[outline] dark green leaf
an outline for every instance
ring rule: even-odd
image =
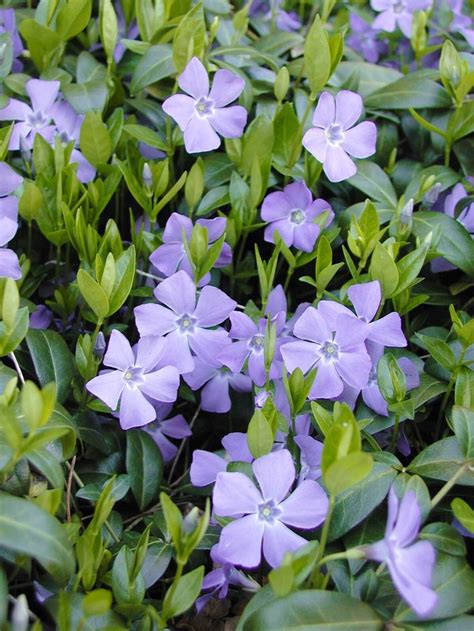
[[[150,435],[141,430],[128,430],[127,437],[126,468],[130,478],[130,484],[131,488],[140,510],[144,510],[158,495],[163,473],[163,461],[161,453],[158,447]]]

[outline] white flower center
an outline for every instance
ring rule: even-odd
[[[296,225],[300,225],[304,223],[306,219],[306,215],[304,211],[301,209],[297,208],[292,210],[291,211],[289,215],[290,222]]]
[[[322,346],[321,351],[324,358],[328,361],[334,361],[338,359],[339,355],[339,349],[338,345],[331,341],[326,341]]]
[[[250,340],[248,345],[252,352],[259,354],[259,353],[263,352],[264,340],[264,336],[260,334],[258,334],[253,336]]]
[[[131,366],[123,373],[123,379],[126,385],[129,389],[133,389],[138,387],[143,384],[144,380],[143,379],[143,370],[141,367]]]
[[[403,13],[406,9],[406,0],[395,0],[393,3],[392,7],[393,11],[395,14],[399,14]]]
[[[205,97],[200,97],[195,104],[195,109],[200,117],[207,117],[213,114],[214,108],[214,103],[212,100]]]
[[[42,128],[48,124],[49,118],[42,113],[42,112],[38,110],[28,115],[27,120],[30,126],[35,129]]]
[[[259,520],[269,523],[273,523],[278,516],[282,512],[280,508],[276,505],[274,500],[269,500],[263,503],[258,506],[258,516]]]
[[[331,145],[336,146],[340,145],[344,140],[344,134],[341,125],[335,123],[331,125],[326,129],[326,136],[327,140]]]
[[[178,327],[180,332],[185,334],[194,332],[194,326],[197,320],[191,316],[187,314],[183,314],[177,321]]]

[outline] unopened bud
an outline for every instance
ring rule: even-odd
[[[426,192],[424,198],[425,203],[429,204],[430,205],[434,204],[437,200],[441,191],[442,185],[438,182],[427,191]]]
[[[142,178],[143,184],[146,188],[150,188],[152,186],[153,182],[153,177],[152,172],[148,163],[146,161],[143,166],[142,174]]]
[[[400,224],[407,225],[411,222],[413,213],[414,203],[413,198],[410,198],[406,204],[403,207],[400,213]]]

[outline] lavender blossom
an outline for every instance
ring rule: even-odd
[[[189,243],[193,229],[193,224],[190,218],[178,213],[172,213],[166,224],[162,237],[163,243],[150,255],[150,261],[163,275],[167,277],[180,270],[184,270],[192,279],[194,276],[193,269],[184,246],[183,238]],[[209,246],[220,238],[226,229],[226,218],[219,217],[212,219],[199,219],[196,223],[207,229]],[[229,244],[224,243],[214,267],[224,267],[230,264],[232,259],[232,252]],[[208,272],[200,281],[199,286],[207,285],[212,277]]]
[[[372,26],[376,30],[381,30],[389,32],[393,32],[397,26],[408,39],[411,35],[413,15],[416,11],[427,10],[431,5],[433,0],[370,0],[371,8],[380,13],[375,19]]]
[[[406,493],[400,503],[393,486],[390,490],[388,504],[388,516],[384,539],[366,547],[366,555],[368,559],[386,563],[392,579],[401,596],[420,617],[427,617],[436,606],[438,598],[432,587],[432,578],[435,562],[435,549],[429,541],[420,541],[413,543],[417,536],[421,525],[421,511],[414,492],[410,491]]]
[[[139,35],[139,28],[136,22],[133,19],[128,26],[127,24],[121,2],[119,1],[114,3],[114,6],[117,18],[118,36],[118,41],[115,47],[113,55],[114,61],[118,65],[126,52],[126,48],[121,40],[124,39],[135,40]]]
[[[7,106],[0,110],[0,121],[8,121],[12,120],[19,121],[15,124],[10,139],[9,150],[17,150],[23,148],[32,150],[35,134],[39,133],[47,142],[52,143],[56,130],[55,125],[51,124],[53,115],[52,108],[59,94],[60,82],[31,79],[26,83],[25,88],[31,102],[31,107],[24,102],[11,98]]]
[[[64,101],[59,101],[54,104],[51,109],[51,115],[56,126],[56,131],[55,136],[59,134],[62,144],[67,145],[72,142],[73,146],[69,163],[78,165],[76,174],[80,182],[87,183],[93,180],[96,174],[96,169],[90,164],[79,150],[80,132],[84,117],[77,114],[71,105]]]
[[[351,12],[349,16],[350,26],[350,34],[347,38],[347,45],[355,51],[361,54],[367,62],[376,64],[381,54],[387,53],[387,45],[383,42],[377,39],[377,35],[370,24],[356,14]]]
[[[284,449],[258,458],[252,465],[253,472],[258,483],[258,487],[245,475],[239,472],[232,473],[222,472],[218,474],[213,493],[213,506],[215,514],[222,517],[230,517],[235,519],[223,528],[218,545],[218,552],[221,558],[232,564],[250,568],[257,567],[261,562],[263,546],[263,555],[272,568],[280,564],[285,553],[295,551],[308,541],[292,531],[288,526],[300,529],[314,529],[325,519],[328,508],[328,500],[322,488],[314,480],[305,480],[289,495],[290,490],[295,480],[296,473],[294,463],[288,450]]]
[[[256,385],[261,387],[266,382],[264,348],[265,334],[267,327],[267,318],[261,318],[257,324],[252,321],[250,317],[243,313],[235,311],[230,317],[231,323],[230,337],[236,342],[220,352],[217,358],[223,364],[236,373],[241,372],[246,360],[248,360],[248,371],[251,379]],[[270,370],[270,378],[273,379],[281,376],[282,362],[279,348],[284,340],[281,336],[284,320],[283,313],[271,320],[276,326],[277,341],[276,342],[275,353]]]
[[[316,377],[309,395],[310,399],[321,398],[333,398],[341,395],[345,383],[354,388],[363,389],[367,384],[371,367],[371,362],[364,344],[367,337],[367,328],[365,324],[353,316],[341,313],[330,323],[319,309],[308,307],[295,324],[293,333],[299,340],[281,345],[281,351],[287,370],[291,372],[299,367],[305,374],[314,367],[318,368]]]
[[[7,277],[17,280],[21,278],[22,274],[19,264],[18,257],[14,251],[5,247],[9,241],[13,238],[17,231],[18,227],[18,197],[11,195],[21,184],[23,180],[11,167],[4,162],[0,162],[0,277]]]
[[[373,122],[365,121],[353,127],[362,114],[363,101],[359,94],[346,90],[342,90],[337,94],[336,99],[328,92],[323,92],[319,99],[312,121],[314,126],[306,132],[303,138],[303,145],[318,161],[322,163],[325,174],[331,182],[338,182],[352,177],[357,171],[355,164],[348,155],[358,158],[366,158],[374,154],[376,149],[376,127]]]
[[[115,369],[104,371],[86,384],[87,390],[100,399],[113,410],[116,410],[120,401],[119,421],[123,430],[146,425],[157,417],[156,411],[149,399],[170,403],[176,400],[179,383],[179,371],[167,361],[169,353],[165,339],[151,336],[142,338],[133,350],[124,335],[117,330],[113,330],[104,359],[104,365]]]
[[[474,202],[465,206],[457,217],[455,212],[457,204],[464,198],[468,197],[468,193],[462,184],[458,183],[453,188],[450,194],[446,198],[444,204],[444,212],[449,216],[459,221],[466,229],[470,233],[472,238],[474,238]],[[457,268],[444,258],[438,257],[431,262],[431,270],[436,273],[454,270]]]
[[[474,48],[474,24],[472,18],[467,15],[463,14],[463,0],[448,0],[448,3],[452,11],[452,20],[449,28],[450,32],[458,32],[463,36],[471,48]]]
[[[274,18],[276,28],[281,31],[291,32],[301,29],[301,22],[298,16],[294,11],[288,12],[282,9],[280,5],[282,4],[281,0],[253,0],[251,7],[249,12],[251,16],[260,17],[270,23]]]
[[[311,252],[322,229],[328,226],[334,218],[334,214],[329,204],[320,198],[313,201],[311,192],[303,181],[288,184],[283,191],[274,192],[267,195],[263,201],[261,213],[263,221],[271,222],[265,229],[265,240],[274,244],[275,233],[277,230],[287,247],[293,246],[305,252]],[[322,226],[315,222],[322,213],[327,213]]]
[[[153,439],[159,448],[163,457],[164,462],[166,463],[173,459],[177,453],[178,449],[175,444],[170,441],[168,437],[181,440],[192,435],[192,432],[184,417],[180,414],[167,418],[172,408],[172,403],[152,403],[156,413],[156,420],[146,426],[145,430]]]
[[[259,584],[247,576],[241,571],[237,570],[232,564],[226,562],[219,554],[217,544],[211,550],[210,554],[211,558],[217,567],[207,574],[204,578],[202,584],[202,591],[209,591],[196,600],[196,608],[199,613],[210,599],[216,595],[221,599],[226,598],[230,585],[242,587],[252,591],[259,590]]]
[[[176,121],[184,136],[185,148],[188,153],[207,152],[218,148],[221,143],[218,133],[225,138],[238,138],[242,135],[247,119],[247,113],[244,107],[238,106],[226,107],[240,95],[244,87],[244,80],[230,71],[221,69],[216,72],[210,91],[208,75],[202,63],[197,57],[193,57],[179,77],[178,82],[180,88],[190,96],[179,94],[169,97],[163,104],[163,110]]]
[[[251,463],[253,458],[248,446],[246,433],[240,432],[233,432],[225,436],[221,442],[225,450],[224,457],[212,452],[197,449],[193,451],[193,457],[190,469],[190,478],[193,485],[198,487],[202,487],[214,483],[217,477],[218,473],[226,471],[228,462],[237,461]]]
[[[138,330],[141,336],[151,335],[166,336],[173,351],[175,364],[183,374],[194,370],[194,361],[191,351],[199,358],[209,363],[214,361],[216,352],[224,345],[228,334],[223,328],[211,329],[225,320],[235,308],[236,302],[219,289],[209,286],[203,288],[196,303],[196,287],[187,273],[181,270],[160,283],[154,291],[155,296],[161,304],[146,304],[136,307],[134,311]]]
[[[202,387],[201,394],[201,409],[208,412],[225,413],[231,409],[231,401],[229,391],[230,386],[238,392],[250,392],[252,388],[252,380],[246,375],[232,372],[221,363],[217,358],[210,362],[204,361],[196,357],[194,360],[194,369],[182,376],[191,389],[196,390]],[[230,339],[227,338],[227,344],[222,348],[231,344]]]
[[[29,325],[30,328],[39,329],[47,329],[51,323],[53,318],[53,312],[44,305],[38,305],[35,310],[35,311],[30,314]]]
[[[13,59],[12,70],[16,73],[21,72],[23,66],[22,62],[17,59],[23,52],[24,48],[16,26],[16,16],[14,8],[5,8],[0,10],[0,33],[8,33],[10,36],[12,44]]]

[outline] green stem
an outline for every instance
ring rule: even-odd
[[[465,462],[457,471],[445,484],[438,492],[431,501],[431,509],[433,509],[444,497],[464,474],[469,468],[469,464]]]

